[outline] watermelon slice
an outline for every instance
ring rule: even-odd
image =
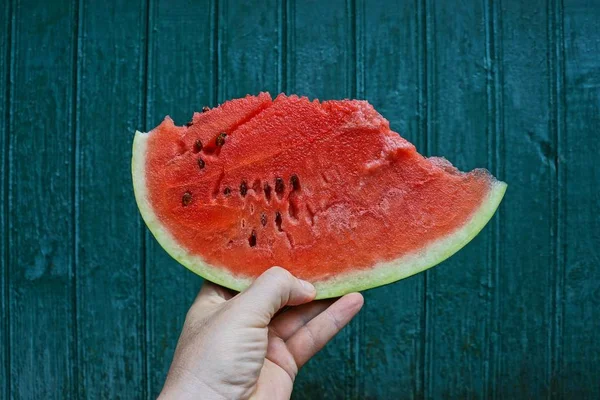
[[[421,156],[412,144],[390,130],[389,123],[366,101],[310,101],[304,97],[279,95],[274,101],[268,93],[229,101],[216,108],[194,114],[192,121],[185,126],[178,126],[168,117],[149,133],[136,132],[133,147],[132,171],[136,200],[145,222],[157,240],[173,258],[202,277],[232,289],[243,290],[257,276],[273,265],[279,265],[316,286],[319,298],[333,297],[390,283],[432,267],[452,255],[474,238],[494,214],[506,190],[506,184],[497,180],[485,170],[477,169],[467,173],[460,172],[443,158]]]

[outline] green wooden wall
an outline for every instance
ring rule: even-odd
[[[263,90],[301,94],[321,98],[366,98],[426,155],[444,155],[462,170],[483,166],[510,184],[504,203],[490,225],[461,252],[437,268],[389,286],[365,292],[366,304],[358,318],[299,374],[295,399],[503,398],[512,399],[547,398],[600,399],[600,137],[600,2],[591,0],[380,0],[272,0],[249,2],[229,0],[1,0],[0,5],[0,263],[1,270],[0,399],[153,398],[160,390],[184,316],[202,281],[171,260],[148,233],[137,212],[130,177],[130,151],[134,129],[150,129],[168,113],[180,124],[203,106]]]

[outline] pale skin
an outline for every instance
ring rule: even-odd
[[[356,315],[363,305],[363,297],[358,293],[352,293],[335,300],[313,301],[316,295],[315,288],[309,283],[298,279],[282,268],[274,267],[265,272],[244,292],[237,294],[209,282],[205,283],[188,312],[169,372],[159,399],[261,399],[277,400],[290,398],[294,382],[300,368],[345,326]]]

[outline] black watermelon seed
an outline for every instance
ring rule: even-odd
[[[220,132],[216,139],[216,145],[220,147],[224,145],[225,141],[225,139],[227,136],[228,135],[224,132]]]
[[[203,114],[205,112],[210,111],[210,107],[206,106],[205,105],[202,109]]]
[[[223,192],[223,193],[225,196],[229,196],[231,192],[231,189],[228,187],[226,187]]]
[[[262,226],[266,226],[267,220],[266,214],[264,213],[262,213],[260,218]]]
[[[185,124],[187,128],[188,127],[189,127],[193,125],[194,124],[193,120],[191,121],[190,121]]]
[[[183,196],[182,197],[182,204],[184,207],[189,205],[191,203],[192,199],[192,194],[189,192],[185,192]]]
[[[275,192],[280,195],[284,192],[284,182],[282,178],[278,177],[277,176],[275,183]]]
[[[240,185],[240,194],[244,197],[246,196],[247,192],[247,185],[246,181],[242,181]]]
[[[276,213],[275,222],[277,227],[279,231],[282,231],[281,224],[282,226],[282,217],[280,212],[278,210]]]
[[[272,190],[268,182],[265,182],[263,187],[265,195],[267,201],[270,201],[271,197],[271,190]]]
[[[300,189],[300,183],[298,178],[297,175],[292,175],[290,179],[290,183],[292,187],[293,190],[296,191]]]
[[[255,247],[257,242],[257,235],[255,230],[252,230],[250,237],[248,239],[250,247]]]
[[[202,169],[205,167],[205,163],[203,159],[200,158],[197,160],[198,166],[201,170]]]
[[[197,139],[194,143],[194,150],[196,153],[201,151],[203,147],[202,143],[200,139]]]

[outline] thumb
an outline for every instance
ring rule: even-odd
[[[261,275],[243,292],[237,298],[239,307],[243,309],[243,312],[248,312],[258,317],[265,327],[277,312],[283,307],[287,305],[299,305],[313,300],[316,295],[316,291],[313,285],[306,281],[296,278],[288,271],[280,267],[272,267]]]

